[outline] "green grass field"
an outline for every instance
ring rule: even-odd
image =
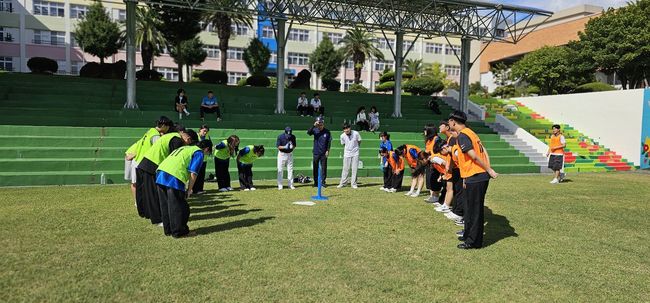
[[[290,203],[306,199],[313,193],[312,187],[300,187],[294,191],[277,191],[271,182],[260,182],[256,192],[210,193],[191,200],[192,212],[189,227],[200,234],[194,238],[174,239],[163,236],[161,229],[138,218],[127,186],[0,188],[0,269],[0,302],[445,302],[647,302],[650,282],[650,200],[650,173],[607,173],[603,174],[571,174],[569,182],[555,186],[548,184],[549,176],[503,176],[491,182],[486,203],[486,247],[480,250],[460,251],[454,234],[459,228],[421,200],[378,191],[378,179],[364,179],[359,190],[327,188],[325,192],[332,200],[310,207]]]

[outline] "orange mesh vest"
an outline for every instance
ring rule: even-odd
[[[388,158],[389,164],[393,170],[393,171],[398,173],[399,172],[403,170],[404,170],[404,162],[402,158],[400,157],[399,156],[397,161],[395,161],[394,156],[394,151],[389,151]]]
[[[485,170],[481,167],[465,153],[459,148],[458,161],[458,165],[460,172],[462,178],[467,178],[477,174],[485,172]],[[484,163],[488,163],[484,150],[479,137],[469,128],[464,128],[461,132],[469,137],[472,143],[473,149],[477,156],[477,158],[481,159]]]
[[[562,146],[560,139],[562,135],[561,134],[557,136],[553,136],[553,134],[550,139],[550,147],[553,148],[559,147]],[[560,148],[562,149],[551,150],[551,153],[556,154],[564,154],[564,148]]]
[[[406,158],[407,162],[411,168],[415,168],[417,165],[417,158],[413,158],[411,154],[410,155],[410,150],[412,149],[416,150],[419,155],[420,149],[420,148],[416,146],[407,144],[405,149],[404,152],[404,157]]]

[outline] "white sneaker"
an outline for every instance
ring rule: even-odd
[[[382,187],[379,188],[380,190],[385,191],[386,189],[386,188],[382,186]]]
[[[435,207],[441,207],[439,206],[443,205],[438,202],[434,202],[431,204]]]
[[[251,187],[250,189],[251,191],[255,191],[257,189],[255,187]]]
[[[282,185],[278,185],[278,190],[282,190],[283,188],[283,186]]]
[[[227,188],[221,188],[217,191],[222,192],[226,192],[230,190]]]
[[[420,193],[421,192],[417,191],[413,193],[409,196],[416,198],[414,197],[419,197]]]
[[[297,189],[292,185],[291,185],[288,187],[292,190],[293,190]]]
[[[252,189],[246,188],[245,187],[244,191],[250,191]]]
[[[429,196],[428,198],[424,199],[425,202],[430,203],[438,203],[439,205],[438,201],[440,199],[436,196]]]
[[[162,222],[160,223],[158,223],[157,226],[159,227],[163,227],[164,226]]]
[[[450,212],[450,210],[448,206],[444,205],[441,206],[434,209],[438,212],[446,213]]]
[[[448,219],[455,220],[459,220],[463,218],[463,217],[457,215],[451,211],[447,212],[446,211],[445,215]]]
[[[566,173],[560,173],[560,175],[559,182],[563,182],[566,177]]]
[[[556,178],[554,178],[551,182],[550,180],[550,184],[558,184],[559,182],[560,181]]]
[[[393,188],[390,189],[386,192],[395,193],[397,192],[397,189]]]
[[[228,190],[226,191],[233,191],[233,189],[234,188],[230,187],[225,188]]]
[[[339,189],[344,187],[344,185],[343,184],[339,184],[337,187],[338,189],[339,187]]]
[[[186,116],[189,116],[191,114],[188,112],[186,112]]]
[[[454,221],[455,225],[464,227],[464,220],[462,219],[458,219],[460,220],[456,220]]]
[[[405,196],[410,196],[414,193],[412,191],[408,191],[410,192],[405,193]]]

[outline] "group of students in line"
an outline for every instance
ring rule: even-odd
[[[495,178],[499,175],[491,168],[489,156],[478,135],[466,125],[467,118],[464,112],[456,111],[437,125],[428,124],[424,129],[425,149],[421,150],[418,146],[406,144],[393,149],[389,134],[385,132],[380,133],[381,142],[380,147],[381,163],[384,173],[384,183],[380,189],[387,192],[394,193],[400,190],[406,166],[409,166],[412,179],[410,189],[405,196],[418,197],[425,183],[430,195],[424,201],[434,204],[436,211],[444,213],[446,217],[455,221],[456,225],[463,226],[463,230],[457,232],[458,238],[462,242],[457,247],[461,249],[481,248],[483,243],[484,203],[490,178]]]

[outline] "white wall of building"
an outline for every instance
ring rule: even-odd
[[[643,108],[643,89],[578,94],[516,98],[515,99],[543,116],[556,123],[570,125],[587,136],[595,140],[599,143],[621,155],[636,166],[640,165],[641,135]]]

